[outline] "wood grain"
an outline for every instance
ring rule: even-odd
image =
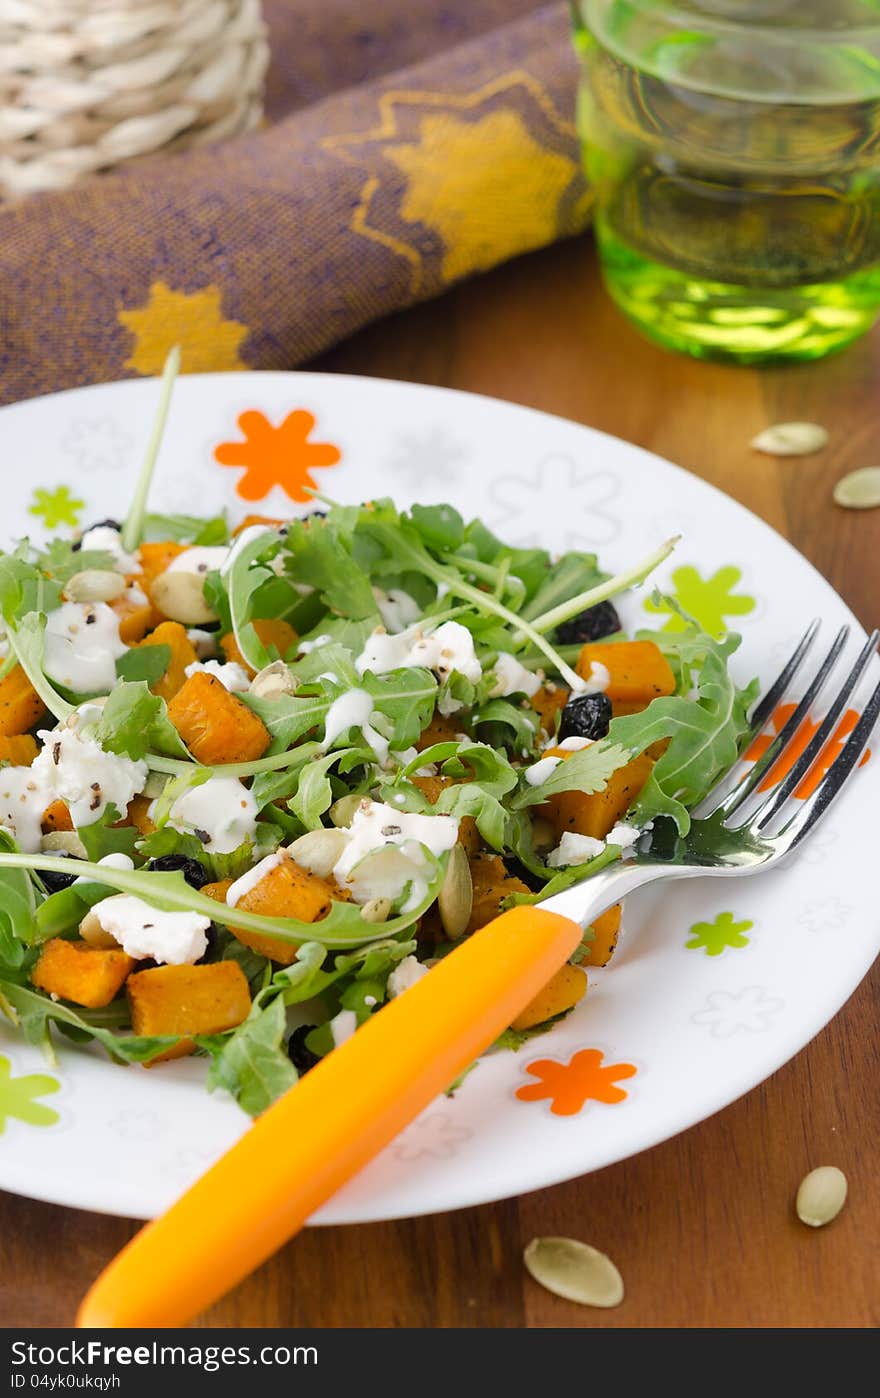
[[[876,1259],[880,1242],[880,1206],[877,1000],[880,974],[876,967],[829,1028],[767,1083],[722,1113],[652,1151],[588,1177],[513,1201],[433,1218],[353,1228],[309,1230],[203,1318],[204,1326],[771,1327],[867,1327],[880,1322]],[[826,363],[759,372],[688,361],[648,345],[620,317],[601,292],[590,240],[579,240],[520,261],[368,331],[319,361],[318,369],[423,381],[487,393],[570,417],[652,449],[719,486],[779,529],[830,579],[866,626],[880,622],[880,513],[850,514],[831,504],[832,483],[846,470],[880,461],[880,332]],[[69,1324],[87,1282],[133,1232],[133,1224],[0,1195],[0,1316],[5,1326]],[[521,1247],[535,1234],[580,1236],[611,1253],[626,1277],[627,1299],[617,1311],[593,1313],[553,1298],[530,1281],[521,1267]],[[793,1196],[802,1174],[818,1163],[837,1163],[850,1177],[850,1199],[842,1216],[825,1231],[806,1230],[793,1217]],[[820,422],[832,432],[828,449],[813,458],[778,460],[751,452],[748,441],[763,425],[796,417]]]

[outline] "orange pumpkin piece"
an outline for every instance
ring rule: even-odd
[[[142,641],[148,632],[162,620],[162,616],[154,607],[150,601],[140,602],[126,593],[109,604],[119,619],[119,638],[127,645],[135,645]]]
[[[585,958],[585,964],[596,966],[606,966],[614,951],[618,940],[620,928],[622,905],[619,903],[612,906],[592,922],[593,939],[589,944],[589,950]]]
[[[648,779],[653,766],[653,760],[645,754],[641,754],[613,773],[603,791],[589,795],[577,790],[566,791],[550,797],[540,808],[540,812],[551,822],[559,837],[568,830],[603,840],[613,827],[628,811]],[[555,750],[555,755],[567,757],[572,754]]]
[[[238,698],[227,690],[217,676],[201,671],[190,676],[168,705],[168,717],[197,761],[208,766],[252,761],[261,757],[270,745],[271,736],[260,718]]]
[[[102,1008],[111,1002],[136,964],[134,959],[118,948],[108,949],[92,947],[83,941],[54,938],[45,943],[31,975],[31,980],[34,985],[50,994],[90,1009]]]
[[[151,685],[151,692],[169,702],[182,687],[186,680],[186,667],[198,662],[198,656],[187,635],[186,628],[177,622],[166,621],[159,624],[152,633],[139,643],[143,647],[159,645],[166,645],[170,648],[171,654],[168,666],[163,676]]]
[[[542,729],[549,734],[553,733],[556,727],[557,717],[567,702],[570,695],[569,689],[564,686],[548,682],[530,698],[529,702],[540,716]]]
[[[16,766],[30,766],[38,752],[38,746],[36,741],[30,734],[17,734],[19,735],[0,736],[0,762],[4,761]]]
[[[268,529],[278,528],[287,522],[277,518],[250,513],[231,531],[234,538],[247,529],[253,527],[262,526]]]
[[[416,741],[415,746],[418,751],[423,751],[432,745],[456,740],[456,734],[462,730],[452,716],[445,716],[435,713],[431,721]]]
[[[142,836],[146,837],[155,832],[156,826],[147,813],[152,803],[151,798],[141,795],[134,797],[127,807],[127,814],[125,823],[136,828]]]
[[[24,734],[47,715],[47,710],[41,698],[33,688],[23,669],[17,665],[0,681],[0,736],[10,737]]]
[[[254,621],[254,629],[261,643],[267,648],[274,646],[282,659],[292,649],[298,639],[297,632],[285,620],[268,618]],[[220,638],[220,644],[228,662],[238,663],[252,676],[256,673],[243,657],[233,633],[228,633]]]
[[[451,777],[441,775],[413,776],[412,783],[420,789],[432,806],[436,804],[443,790],[457,783]],[[483,845],[474,818],[470,816],[463,816],[459,822],[458,843],[462,845],[469,857],[476,854]]]
[[[239,899],[235,907],[252,913],[269,917],[287,917],[310,923],[316,922],[327,916],[332,906],[333,889],[327,881],[300,867],[285,854],[279,863],[269,869],[262,879]],[[283,939],[238,928],[230,928],[234,936],[255,952],[283,965],[290,965],[296,958],[298,945]]]
[[[75,828],[68,808],[63,801],[56,799],[43,812],[41,824],[42,831],[46,834],[59,831],[71,831]]]
[[[611,701],[614,716],[640,711],[655,698],[675,693],[675,678],[667,660],[658,646],[652,641],[630,641],[614,643],[589,643],[583,646],[577,662],[577,671],[584,679],[590,679],[592,663],[600,664],[607,669],[610,679],[606,692]]]
[[[560,968],[543,988],[512,1022],[511,1027],[516,1030],[527,1030],[573,1008],[585,995],[588,985],[586,973],[578,966],[567,964]]]
[[[182,1035],[180,1041],[150,1061],[146,1066],[192,1053],[196,1047],[190,1035],[221,1033],[235,1027],[247,1018],[252,1006],[246,977],[237,962],[227,960],[208,964],[192,965],[165,965],[141,971],[129,976],[126,986],[134,1034],[146,1036]]]
[[[135,579],[149,597],[151,587],[156,578],[167,569],[171,562],[185,549],[186,545],[173,541],[165,541],[142,543],[140,549],[141,575]]]
[[[500,914],[502,901],[513,893],[529,893],[529,889],[519,878],[509,875],[501,857],[495,854],[481,853],[469,861],[473,884],[473,901],[471,915],[466,931],[470,933],[487,924]]]
[[[225,879],[203,885],[200,891],[203,895],[211,898],[218,902],[225,903],[228,890],[232,885],[233,879]]]

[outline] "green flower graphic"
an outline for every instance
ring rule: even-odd
[[[78,525],[81,511],[85,504],[83,500],[72,497],[67,486],[61,486],[52,491],[42,488],[37,488],[34,493],[34,502],[29,508],[29,513],[42,518],[47,528],[51,529],[65,525],[74,528]]]
[[[726,617],[744,615],[753,611],[756,605],[755,599],[745,593],[735,593],[734,589],[742,576],[741,570],[733,565],[722,566],[709,579],[704,579],[697,569],[690,565],[683,565],[672,573],[673,586],[672,595],[684,611],[694,618],[708,634],[719,637],[727,630]],[[684,619],[662,602],[658,604],[649,598],[644,604],[645,610],[655,614],[670,614],[662,630],[670,632],[683,630],[686,625]]]
[[[710,956],[718,956],[727,949],[741,949],[748,945],[750,939],[743,934],[754,926],[753,922],[748,920],[735,922],[732,912],[722,912],[717,915],[713,922],[698,922],[690,927],[691,939],[684,944],[687,948],[702,949]]]
[[[0,1054],[0,1136],[4,1133],[7,1120],[14,1118],[31,1125],[44,1127],[54,1125],[59,1119],[58,1112],[37,1102],[36,1098],[60,1091],[60,1084],[56,1078],[45,1074],[34,1074],[13,1078],[9,1059]]]

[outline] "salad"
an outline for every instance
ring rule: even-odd
[[[661,819],[686,832],[689,812],[740,749],[754,687],[737,688],[727,668],[739,637],[711,638],[666,599],[676,629],[625,637],[612,599],[646,579],[673,545],[611,578],[591,553],[512,548],[447,504],[398,508],[387,498],[349,506],[316,497],[314,510],[290,519],[161,516],[145,503],[155,445],[127,520],[94,523],[77,541],[19,542],[0,561],[0,1011],[32,1043],[97,1042],[114,1060],[151,1066],[193,1052],[209,1058],[208,1078],[254,1115],[465,938],[513,904],[535,902],[627,855],[642,826]],[[621,926],[619,906],[597,919],[576,954],[498,1041],[509,1048],[552,1026],[583,997],[590,968],[609,961]]]

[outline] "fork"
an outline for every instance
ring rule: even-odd
[[[664,878],[745,875],[774,867],[802,843],[831,806],[862,755],[880,712],[880,682],[876,685],[839,754],[796,808],[790,801],[820,757],[876,651],[879,632],[871,635],[835,692],[815,733],[781,780],[762,797],[761,785],[792,752],[792,741],[836,668],[850,629],[840,629],[789,718],[749,773],[737,781],[738,760],[723,774],[695,812],[687,835],[679,835],[668,820],[642,832],[629,858],[533,906],[511,909],[461,943],[406,993],[393,1000],[284,1094],[166,1213],[145,1227],[106,1269],[83,1300],[78,1326],[171,1326],[185,1323],[242,1279],[302,1227],[310,1216],[385,1146],[494,1041],[580,944],[584,931],[599,914],[633,890]],[[818,619],[810,624],[783,670],[751,712],[746,744],[759,734],[805,664],[819,629]]]

